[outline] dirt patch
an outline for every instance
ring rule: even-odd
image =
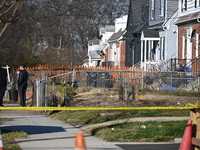
[[[127,101],[121,101],[120,102],[118,93],[103,89],[105,90],[93,90],[89,92],[77,94],[74,100],[73,99],[73,104],[74,106],[78,106],[101,107],[117,107],[122,106],[120,107],[127,106],[136,106],[134,107],[140,106],[144,106],[142,107],[149,106],[185,106],[189,103],[194,104],[198,101],[198,98],[196,97],[178,96],[164,95],[150,94],[140,95],[138,101],[131,100]]]

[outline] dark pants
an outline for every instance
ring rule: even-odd
[[[20,99],[20,106],[26,106],[26,93],[27,85],[20,85],[18,88]]]
[[[0,88],[0,106],[3,106],[3,98],[5,94],[6,88],[7,87],[4,87]]]

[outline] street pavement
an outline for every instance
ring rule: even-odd
[[[146,143],[131,144],[127,144],[123,143],[125,144],[115,144],[118,146],[124,149],[125,150],[178,150],[180,145],[180,143],[161,143],[163,144],[155,143],[148,144]]]
[[[67,150],[74,150],[75,141],[77,132],[78,133],[83,133],[87,149],[88,150],[122,150],[122,148],[118,147],[113,143],[107,142],[85,133],[79,129],[77,128],[64,123],[64,122],[52,119],[43,115],[39,112],[23,111],[18,111],[16,114],[16,111],[1,111],[0,113],[0,117],[3,118],[12,118],[13,120],[14,121],[9,121],[3,122],[3,125],[1,125],[1,129],[5,129],[17,131],[23,131],[27,133],[29,138],[25,139],[16,139],[16,141],[22,149],[23,150]]]
[[[166,150],[177,150],[180,144],[164,143],[117,143],[107,142],[99,139],[84,132],[78,128],[68,125],[61,121],[55,120],[44,115],[39,111],[25,111],[17,110],[19,111],[13,110],[2,110],[0,113],[0,118],[11,118],[14,120],[5,122],[1,125],[1,129],[5,129],[17,131],[25,131],[28,135],[28,139],[16,139],[16,141],[23,150],[67,150],[74,150],[74,147],[77,133],[83,133],[86,145],[87,150],[123,150],[121,149],[128,150],[161,150],[159,149]]]

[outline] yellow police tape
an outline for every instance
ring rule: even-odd
[[[160,109],[165,110],[173,110],[177,109],[175,110],[192,109],[200,109],[199,101],[198,103],[197,101],[196,105],[192,104],[188,104],[184,107],[0,107],[0,110],[27,110],[42,111],[46,111],[50,110],[48,111],[59,110],[162,110]]]

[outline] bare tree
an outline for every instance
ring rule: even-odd
[[[84,0],[25,0],[27,1],[19,0],[0,0],[0,7],[4,9],[0,9],[0,19],[2,22],[0,25],[0,30],[1,34],[0,39],[0,53],[7,51],[6,61],[10,60],[12,55],[11,54],[14,50],[15,54],[15,61],[17,58],[19,62],[22,57],[36,57],[40,58],[40,63],[46,64],[50,63],[59,64],[81,64],[83,59],[87,52],[87,44],[88,40],[99,37],[98,32],[99,27],[108,24],[112,24],[115,19],[116,18],[127,13],[128,4],[126,0],[90,0],[92,1]]]
[[[15,21],[16,18],[15,17],[17,12],[20,8],[23,1],[24,0],[1,0],[0,3],[0,37],[1,37],[10,24],[14,21]]]

